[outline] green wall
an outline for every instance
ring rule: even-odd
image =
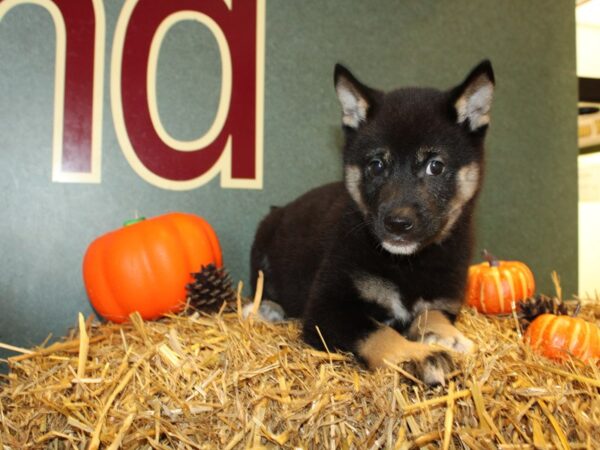
[[[555,268],[562,278],[565,293],[574,294],[577,282],[577,220],[575,27],[573,0],[541,1],[455,0],[451,1],[267,0],[264,125],[264,190],[221,189],[218,179],[191,191],[166,191],[146,183],[131,170],[119,147],[112,122],[108,84],[104,88],[101,184],[60,184],[51,182],[52,114],[54,77],[54,31],[49,15],[40,7],[25,5],[11,10],[0,23],[0,262],[0,342],[26,346],[41,342],[50,332],[59,337],[75,322],[77,312],[91,313],[81,279],[80,261],[89,242],[136,213],[151,217],[175,209],[199,214],[213,224],[220,236],[226,264],[234,279],[248,279],[248,254],[256,224],[272,205],[285,203],[312,186],[340,178],[340,111],[331,85],[334,62],[345,62],[365,83],[387,89],[405,85],[429,85],[445,89],[456,84],[483,58],[491,58],[498,82],[487,148],[488,162],[486,183],[478,213],[479,248],[485,247],[502,258],[524,260],[533,268],[541,291],[551,292],[550,272]],[[213,119],[220,80],[219,54],[213,37],[202,25],[177,24],[165,41],[158,68],[158,103],[167,130],[183,140],[200,135]],[[106,0],[106,55],[110,55],[113,34],[122,1]],[[106,63],[104,82],[108,83],[110,63]]]

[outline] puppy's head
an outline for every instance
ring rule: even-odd
[[[429,244],[443,242],[451,233],[463,214],[470,214],[481,184],[483,163],[483,141],[490,119],[490,111],[494,88],[494,76],[490,61],[484,61],[475,67],[461,84],[447,91],[424,88],[404,88],[385,93],[362,84],[343,66],[336,64],[334,78],[336,91],[342,107],[342,122],[346,140],[344,150],[345,182],[348,191],[382,247],[393,254],[413,254]]]

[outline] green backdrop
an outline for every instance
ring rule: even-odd
[[[573,1],[409,0],[267,0],[264,127],[264,190],[221,189],[217,178],[196,190],[182,192],[164,191],[145,182],[132,171],[119,148],[111,118],[108,85],[104,88],[102,184],[63,184],[50,182],[55,38],[51,19],[44,9],[29,5],[15,7],[0,23],[0,262],[0,341],[25,346],[40,343],[50,332],[59,337],[76,321],[76,312],[91,313],[81,278],[81,258],[89,242],[137,213],[151,217],[174,209],[199,214],[212,223],[221,239],[226,264],[234,279],[248,279],[248,254],[256,224],[272,205],[284,204],[312,186],[340,178],[340,111],[332,86],[333,63],[341,61],[368,84],[387,89],[405,85],[429,85],[445,89],[456,84],[483,58],[491,58],[498,82],[487,148],[488,162],[485,187],[478,212],[478,248],[485,247],[502,258],[525,260],[535,271],[540,291],[551,292],[550,272],[555,269],[561,274],[565,294],[575,293],[577,278],[577,221],[575,25]],[[176,137],[187,139],[201,135],[213,119],[220,81],[219,56],[214,36],[200,24],[180,23],[167,35],[158,65],[158,105],[166,128]],[[106,55],[110,55],[114,28],[123,1],[106,0]],[[109,79],[109,62],[105,65],[105,84]]]

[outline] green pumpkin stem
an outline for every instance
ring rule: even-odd
[[[125,221],[123,224],[124,227],[130,226],[145,220],[147,219],[144,217],[136,217],[136,218]]]

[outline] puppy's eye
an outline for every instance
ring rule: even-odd
[[[369,175],[374,176],[379,176],[383,174],[385,170],[386,166],[384,161],[383,160],[378,158],[375,158],[369,162],[367,167],[367,171]]]
[[[443,162],[439,160],[435,159],[433,159],[428,162],[426,169],[426,174],[436,176],[441,174],[444,170],[445,166]]]

